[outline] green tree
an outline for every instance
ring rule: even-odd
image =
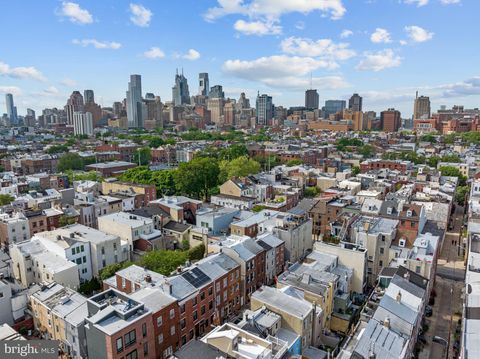
[[[303,161],[299,159],[293,159],[289,161],[285,164],[288,166],[297,166],[303,164]]]
[[[53,145],[49,147],[47,151],[48,154],[54,154],[68,152],[69,148],[67,145]]]
[[[172,170],[167,170],[153,171],[151,175],[151,183],[156,185],[157,192],[158,195],[172,195],[176,194],[175,176],[176,170],[170,169]]]
[[[365,144],[358,149],[358,153],[362,155],[365,158],[370,158],[374,156],[375,152],[375,151],[374,147],[368,144]]]
[[[317,187],[306,187],[304,191],[304,196],[308,198],[312,198],[317,196],[320,192],[320,189]]]
[[[228,179],[234,177],[243,177],[254,174],[258,173],[261,169],[261,165],[256,161],[245,156],[241,156],[231,161],[224,161],[220,162],[220,182],[223,182]]]
[[[468,193],[469,193],[469,186],[465,185],[466,186],[458,186],[455,193],[455,201],[458,205],[463,206],[465,203],[466,198]]]
[[[199,260],[203,258],[205,253],[205,246],[202,242],[201,244],[194,247],[188,250],[188,258],[190,261]]]
[[[179,191],[188,195],[200,198],[202,197],[208,201],[210,190],[217,186],[220,170],[217,160],[213,158],[203,157],[194,157],[191,161],[182,163],[179,165],[177,170],[174,175],[175,182],[178,190]]]
[[[158,250],[148,252],[140,259],[139,264],[144,267],[151,270],[156,272],[167,276],[169,275],[186,262],[188,258],[188,252],[182,251]]]
[[[151,152],[150,148],[146,147],[142,148],[141,148],[136,151],[134,157],[135,163],[140,163],[141,166],[147,165],[150,163],[151,157]]]
[[[437,137],[432,134],[426,134],[422,136],[421,135],[420,141],[424,142],[428,142],[432,143],[432,144],[437,142],[436,138]]]
[[[257,205],[259,204],[255,205],[254,205],[252,209],[252,212],[257,213],[265,209],[267,207],[263,205]]]
[[[101,280],[105,280],[113,276],[116,272],[128,267],[132,265],[133,263],[128,261],[127,262],[117,263],[111,264],[106,266],[100,271],[99,276]]]
[[[61,215],[59,219],[59,227],[63,227],[69,225],[77,223],[77,218],[75,217],[70,217],[65,215]]]
[[[60,158],[57,165],[57,169],[61,172],[64,172],[68,170],[82,170],[84,167],[84,161],[80,155],[76,153],[64,153]]]
[[[353,166],[351,170],[353,176],[355,176],[359,174],[360,172],[360,167],[358,166]]]
[[[14,197],[8,194],[0,194],[0,206],[2,206],[10,204],[14,199]]]
[[[442,175],[443,176],[457,177],[458,179],[458,185],[461,186],[465,186],[466,184],[467,178],[464,176],[462,174],[458,168],[454,166],[443,166],[439,168]]]
[[[102,286],[101,282],[99,281],[97,277],[93,277],[90,281],[85,282],[81,284],[78,291],[82,294],[88,296],[92,295],[94,292],[99,290],[103,287]]]

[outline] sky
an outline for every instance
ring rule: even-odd
[[[443,105],[462,104],[469,108],[480,107],[480,51],[477,25],[480,1],[476,0],[168,0],[142,0],[132,2],[120,0],[24,0],[3,2],[0,17],[3,30],[0,36],[0,113],[6,112],[4,93],[12,93],[19,115],[24,115],[28,107],[39,112],[45,107],[63,107],[72,90],[94,89],[97,104],[108,106],[124,98],[130,74],[142,74],[142,93],[153,92],[165,101],[170,101],[175,72],[182,69],[189,82],[190,94],[198,94],[198,72],[209,72],[210,86],[221,84],[227,96],[234,98],[245,92],[253,104],[257,91],[271,95],[275,105],[300,106],[304,104],[304,91],[311,87],[318,89],[321,104],[328,99],[348,99],[354,92],[363,96],[364,110],[380,111],[392,107],[400,110],[403,117],[411,117],[416,90],[421,95],[430,96],[433,111]]]

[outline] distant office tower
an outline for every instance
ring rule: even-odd
[[[272,120],[274,112],[274,107],[272,97],[265,94],[259,95],[258,93],[256,101],[256,109],[257,125],[271,125]]]
[[[73,125],[73,116],[74,112],[76,112],[83,111],[84,107],[84,101],[83,97],[79,91],[73,91],[71,95],[67,101],[65,108],[67,120],[67,124],[72,125]]]
[[[27,108],[27,114],[24,119],[26,127],[27,126],[35,126],[36,116],[35,112],[33,109]]]
[[[134,74],[130,76],[130,81],[128,84],[128,89],[126,93],[126,106],[128,123],[128,127],[135,128],[143,128],[142,103],[141,75]]]
[[[373,128],[373,125],[376,119],[376,112],[374,111],[365,111],[363,115],[364,129],[369,130]]]
[[[236,101],[234,100],[227,100],[224,105],[224,124],[229,126],[233,126],[236,124],[235,121],[236,105]]]
[[[240,97],[237,103],[237,108],[240,109],[245,109],[250,108],[250,102],[248,98],[247,99],[245,93],[242,92],[240,95]]]
[[[324,112],[324,118],[328,119],[331,114],[335,114],[342,111],[346,108],[346,101],[344,100],[327,100],[325,101]]]
[[[316,89],[310,89],[305,91],[305,107],[308,109],[318,109],[319,107],[319,97],[318,93]]]
[[[7,115],[10,122],[10,125],[16,125],[18,124],[18,120],[17,109],[15,105],[14,107],[13,95],[7,92],[6,97],[6,103]]]
[[[362,111],[362,97],[360,96],[356,93],[354,93],[349,100],[349,109],[355,111]]]
[[[216,85],[210,88],[209,97],[212,98],[224,98],[224,96],[223,87],[220,85]]]
[[[172,89],[172,100],[175,106],[179,106],[187,104],[190,104],[190,98],[188,84],[187,80],[184,75],[182,69],[182,74],[178,75],[178,69],[175,78],[175,84]]]
[[[146,94],[144,102],[146,106],[146,111],[145,128],[148,129],[163,128],[163,112],[164,106],[159,96],[155,96],[152,94]]]
[[[426,96],[422,96],[418,97],[418,93],[417,91],[416,96],[414,103],[414,107],[413,118],[416,119],[429,119],[431,115],[430,99]]]
[[[124,107],[122,103],[123,102],[114,102],[113,105],[113,112],[114,116],[119,117],[121,116],[123,111],[124,111]]]
[[[85,104],[90,103],[95,103],[94,98],[94,91],[92,90],[84,90],[84,102]]]
[[[224,99],[222,98],[216,97],[218,98],[209,98],[207,101],[207,108],[210,112],[210,116],[211,122],[215,123],[216,124],[220,124],[222,121],[224,113]]]
[[[209,96],[209,78],[208,73],[199,73],[199,92],[198,94],[202,96]]]
[[[381,112],[381,116],[380,118],[382,130],[386,132],[396,132],[400,128],[401,122],[401,115],[399,111],[394,109],[395,108],[391,108],[389,109]]]
[[[91,113],[89,112],[74,112],[73,116],[74,134],[77,135],[84,135],[93,136],[93,118]]]

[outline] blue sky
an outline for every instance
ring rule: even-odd
[[[310,86],[310,78],[319,92],[321,104],[326,99],[347,99],[355,91],[364,97],[364,109],[380,111],[388,107],[400,108],[404,117],[411,116],[415,91],[431,97],[433,109],[443,105],[463,104],[468,107],[479,107],[480,97],[480,55],[476,17],[480,10],[480,1],[476,0],[152,0],[133,1],[99,0],[26,0],[4,2],[0,16],[2,25],[0,59],[0,112],[5,112],[4,93],[12,92],[20,115],[29,107],[39,111],[44,107],[63,106],[72,90],[94,89],[97,103],[107,106],[124,98],[130,73],[142,74],[143,92],[152,92],[169,102],[176,68],[182,68],[189,81],[190,93],[196,95],[198,72],[209,72],[211,85],[222,84],[228,96],[237,98],[242,90],[252,99],[258,91],[271,94],[276,105],[292,106],[304,104],[304,90]]]

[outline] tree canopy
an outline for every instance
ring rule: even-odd
[[[0,206],[2,206],[10,204],[14,199],[14,197],[8,194],[0,194]]]
[[[242,156],[229,161],[225,160],[220,162],[220,177],[219,179],[222,183],[228,179],[235,177],[243,177],[254,174],[258,173],[261,169],[261,165],[256,160],[251,159],[247,156]]]
[[[60,158],[57,165],[57,169],[61,172],[64,172],[70,170],[83,170],[83,169],[85,165],[84,161],[80,155],[76,153],[72,153],[68,152],[68,153],[63,154]]]
[[[177,170],[174,175],[176,186],[178,191],[197,198],[202,198],[208,200],[211,189],[217,186],[220,172],[218,161],[214,158],[204,157],[196,157],[188,162],[180,163]]]

